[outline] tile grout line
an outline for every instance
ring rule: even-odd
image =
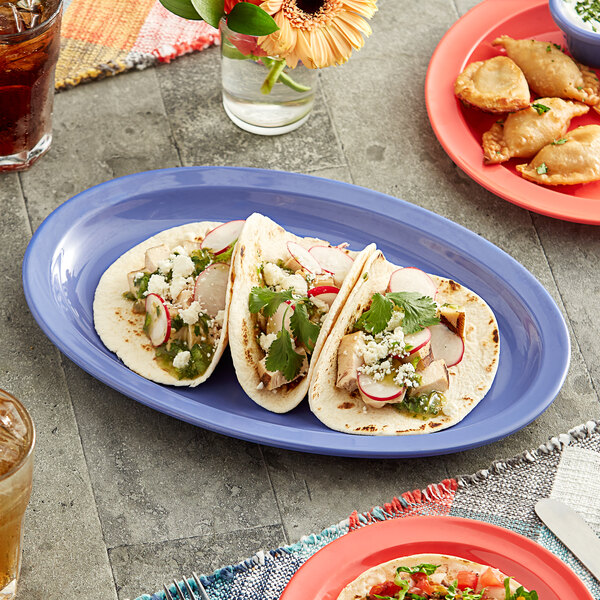
[[[342,154],[346,167],[350,176],[351,183],[355,185],[355,180],[340,136],[334,120],[333,113],[329,104],[329,101],[323,79],[320,76],[320,83],[325,107],[339,149]]]
[[[555,276],[543,243],[537,227],[535,221],[533,214],[529,211],[531,222],[545,259],[556,287],[559,297],[570,327],[577,350],[582,359],[583,364],[590,383],[592,388],[596,394],[596,398],[600,401],[600,395],[590,370],[585,356],[582,351],[580,343],[575,330],[572,324],[572,320],[568,310],[556,277]]]
[[[156,68],[153,68],[153,73],[154,77],[159,93],[161,100],[163,111],[168,125],[171,138],[173,142],[179,163],[180,168],[184,166],[179,145],[175,136],[173,129],[171,120],[168,112],[166,106],[160,81],[156,73]]]
[[[457,5],[457,0],[450,0],[450,2],[455,11],[457,15],[457,18],[460,18],[460,12]]]
[[[21,172],[16,172],[17,180],[21,194],[23,202],[23,206],[26,214],[29,226],[30,238],[33,236],[33,227],[31,217],[29,213],[28,208],[26,197],[23,184],[21,178]]]
[[[280,523],[284,534],[285,543],[289,545],[289,538],[285,523],[284,522],[283,516],[279,500],[273,483],[267,461],[264,454],[264,450],[262,445],[258,444],[259,451],[263,462],[270,486],[272,490],[280,519]]]

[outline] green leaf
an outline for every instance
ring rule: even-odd
[[[431,297],[425,296],[415,292],[396,292],[386,294],[386,298],[390,300],[404,312],[404,318],[402,324],[402,328],[405,334],[411,334],[421,330],[429,326],[439,323],[437,316],[437,308],[435,303]]]
[[[510,590],[510,577],[506,577],[504,580],[505,596],[505,600],[538,600],[538,595],[536,591],[527,592],[523,586],[521,586],[517,589],[515,593],[511,595]]]
[[[205,21],[215,28],[218,28],[220,20],[224,15],[224,0],[190,0],[193,6],[197,12],[202,18]]]
[[[541,175],[542,174],[546,174],[548,170],[546,165],[543,161],[536,169],[536,172]]]
[[[290,320],[290,325],[294,335],[299,341],[305,345],[309,352],[313,352],[315,344],[321,329],[320,326],[310,321],[307,309],[305,304],[297,302]]]
[[[562,145],[566,143],[567,139],[565,138],[561,138],[552,142],[552,145]]]
[[[534,103],[530,106],[537,111],[538,115],[541,115],[551,110],[550,107],[547,106],[540,103]]]
[[[393,305],[391,301],[387,299],[379,293],[374,293],[370,308],[362,314],[355,324],[355,329],[361,329],[369,333],[374,334],[379,333],[385,329],[392,315],[393,309]]]
[[[401,566],[397,568],[397,573],[401,572],[405,572],[410,574],[423,573],[429,576],[433,574],[437,569],[441,565],[437,565],[424,563],[425,564],[420,564],[414,567]]]
[[[281,371],[288,382],[292,381],[299,372],[305,359],[304,355],[299,354],[294,350],[289,332],[283,327],[277,335],[277,337],[272,343],[268,351],[266,361],[266,368],[270,371]]]
[[[265,11],[259,7],[253,4],[245,2],[237,3],[227,17],[227,25],[231,30],[242,34],[254,36],[263,36],[271,34],[279,29],[274,19]],[[191,1],[198,2],[203,0],[193,0]]]
[[[232,244],[231,244],[229,248],[223,252],[217,255],[213,255],[213,259],[212,259],[214,263],[226,263],[230,264],[233,252],[235,248],[236,241]]]
[[[251,313],[256,313],[262,310],[265,317],[271,317],[276,311],[281,303],[294,300],[293,295],[293,290],[287,290],[279,292],[275,292],[269,288],[253,287],[249,295],[249,309]]]
[[[445,597],[445,600],[454,600],[456,597],[458,589],[457,587],[458,581],[454,580],[450,586],[448,588],[448,593]]]
[[[161,4],[169,11],[174,14],[185,19],[192,20],[202,20],[202,17],[198,13],[192,4],[192,0],[160,0]]]

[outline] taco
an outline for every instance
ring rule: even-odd
[[[379,251],[370,257],[323,348],[309,390],[310,409],[325,425],[335,430],[362,435],[400,435],[429,433],[452,426],[465,417],[485,395],[491,386],[498,366],[499,338],[497,322],[489,306],[476,294],[452,280],[427,274],[416,268],[400,268],[386,261]]]
[[[366,571],[345,587],[336,600],[402,600],[406,599],[435,600],[539,600],[536,591],[529,591],[509,576],[492,567],[456,557],[437,554],[422,554],[398,558],[376,566]]]
[[[229,321],[231,355],[238,379],[244,390],[252,400],[268,410],[278,413],[288,412],[299,404],[306,394],[313,367],[317,360],[323,343],[332,327],[347,296],[355,284],[367,258],[376,248],[372,245],[359,252],[349,250],[343,246],[333,246],[320,239],[299,237],[287,231],[265,216],[256,213],[247,218],[234,258],[233,269],[235,276]]]
[[[140,375],[157,383],[193,387],[202,383],[212,374],[227,344],[227,320],[231,296],[230,265],[234,248],[245,221],[232,221],[228,223],[206,222],[190,223],[163,231],[135,246],[114,262],[102,276],[95,292],[93,307],[95,328],[106,347],[117,354],[125,365]]]

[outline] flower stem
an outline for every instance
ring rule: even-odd
[[[310,91],[311,88],[297,82],[284,72],[285,62],[283,59],[278,60],[267,57],[262,57],[261,60],[270,70],[268,75],[261,87],[261,92],[264,94],[270,94],[275,83],[280,82],[297,92],[301,93]]]

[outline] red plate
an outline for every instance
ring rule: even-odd
[[[336,600],[342,589],[364,571],[379,564],[398,557],[424,553],[449,554],[492,566],[513,577],[528,589],[537,591],[540,600],[563,600],[570,597],[579,600],[593,600],[592,596],[577,575],[551,552],[527,538],[508,530],[475,520],[437,516],[394,519],[367,526],[346,535],[327,545],[307,561],[291,579],[279,600]]]
[[[490,44],[498,35],[507,34],[514,38],[532,38],[564,45],[563,36],[551,17],[547,0],[486,0],[467,13],[449,30],[440,42],[430,61],[425,88],[425,97],[429,118],[436,136],[452,160],[473,179],[492,192],[505,199],[524,208],[556,218],[583,223],[600,224],[600,181],[583,185],[548,187],[535,184],[522,178],[515,169],[515,165],[525,163],[527,159],[515,159],[499,165],[484,166],[481,144],[482,135],[500,117],[463,106],[454,95],[454,82],[458,74],[471,62],[487,59],[502,53]],[[571,120],[571,128],[592,123],[600,124],[600,116],[594,110],[586,115]]]

